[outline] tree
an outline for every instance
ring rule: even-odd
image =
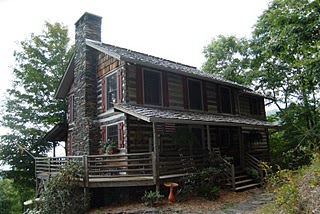
[[[33,158],[22,151],[19,153],[16,142],[23,146],[35,156],[44,156],[52,146],[42,140],[45,134],[54,124],[65,120],[66,110],[67,106],[65,100],[60,100],[54,99],[54,93],[62,76],[71,55],[71,51],[69,45],[68,31],[66,27],[58,23],[53,23],[45,22],[44,29],[40,35],[31,34],[31,37],[20,43],[21,48],[14,52],[16,64],[13,70],[14,82],[13,80],[12,88],[7,90],[8,95],[5,103],[1,125],[11,130],[8,134],[1,136],[0,153],[0,160],[5,163],[11,166],[12,170],[7,173],[7,177],[13,178],[15,187],[22,193],[30,187],[34,187],[34,165]],[[27,200],[23,198],[21,201]]]
[[[12,180],[6,179],[2,180],[0,180],[0,213],[21,213],[21,207],[19,204],[19,192],[14,188],[12,184]]]
[[[285,163],[292,163],[296,160],[303,160],[299,163],[305,163],[310,159],[304,155],[320,147],[319,103],[318,99],[320,94],[320,50],[320,21],[319,17],[320,5],[318,0],[273,0],[268,7],[258,19],[252,34],[252,39],[248,40],[232,37],[220,36],[205,48],[204,52],[207,59],[203,66],[204,70],[210,73],[214,73],[227,79],[241,83],[245,83],[244,76],[247,83],[263,94],[272,98],[279,111],[277,116],[283,128],[271,141],[277,150],[275,154],[281,155],[285,153],[290,156]],[[276,144],[282,141],[282,147]]]
[[[206,61],[203,65],[203,70],[209,73],[215,74],[224,78],[225,79],[236,82],[242,84],[246,84],[246,74],[248,70],[250,64],[249,51],[249,41],[245,38],[238,38],[234,36],[227,36],[219,35],[215,40],[214,38],[209,45],[205,47],[204,52]]]
[[[253,32],[252,47],[254,58],[252,66],[253,70],[251,74],[254,78],[256,85],[256,90],[260,89],[263,93],[273,97],[274,102],[280,111],[280,118],[285,126],[284,137],[292,143],[296,147],[304,145],[312,148],[319,147],[320,138],[319,125],[319,101],[318,101],[320,85],[319,71],[320,57],[319,51],[320,43],[320,31],[319,33],[320,21],[319,16],[320,6],[319,1],[299,0],[301,1],[287,0],[274,0],[259,18]]]

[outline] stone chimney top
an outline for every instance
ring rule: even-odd
[[[77,41],[77,32],[83,35],[79,37],[83,39],[91,39],[97,41],[101,41],[101,23],[102,17],[86,12],[85,12],[75,24],[76,32],[76,43]]]

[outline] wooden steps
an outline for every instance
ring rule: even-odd
[[[260,186],[261,184],[257,182],[248,175],[245,171],[240,168],[236,168],[235,173],[235,187],[234,191],[239,191],[249,189],[251,188]],[[226,184],[231,187],[232,187],[232,184],[230,183]]]
[[[251,183],[253,184],[249,184],[244,186],[236,187],[236,190],[234,191],[238,191],[248,189],[255,187],[257,187],[261,185],[260,183]]]

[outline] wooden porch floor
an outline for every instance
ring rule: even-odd
[[[89,176],[88,180],[87,185],[85,183],[83,178],[80,178],[79,183],[81,187],[95,188],[112,187],[118,187],[139,186],[151,186],[156,185],[153,176],[121,176],[117,177],[106,177],[96,178],[98,177],[90,178]],[[169,181],[178,182],[184,177],[188,175],[188,173],[183,173],[179,174],[175,174],[159,176],[159,182],[162,183]],[[44,179],[46,180],[53,176],[54,176],[60,173],[58,172],[54,172],[56,173],[41,173],[37,175],[38,180],[39,179]]]

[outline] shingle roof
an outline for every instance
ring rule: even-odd
[[[222,83],[225,85],[227,85],[248,90],[252,90],[251,89],[242,85],[219,77],[197,69],[197,68],[179,63],[146,54],[119,47],[92,40],[86,39],[86,44],[89,46],[118,59],[128,62],[140,64],[144,64],[144,65],[161,69],[166,69],[178,73],[182,73],[197,77],[208,79],[215,82]]]
[[[143,120],[147,122],[159,122],[191,124],[199,124],[216,125],[241,126],[267,127],[277,127],[277,125],[274,125],[266,121],[259,120],[251,118],[244,118],[237,116],[230,116],[220,115],[205,113],[199,113],[195,112],[174,110],[161,108],[149,107],[135,105],[125,104],[115,104],[113,109],[115,109],[138,118]]]

